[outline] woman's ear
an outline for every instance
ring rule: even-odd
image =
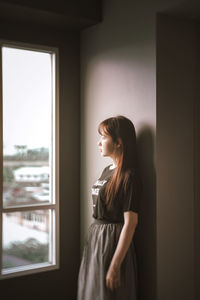
[[[117,148],[120,148],[122,146],[122,142],[121,138],[118,138],[117,143]]]

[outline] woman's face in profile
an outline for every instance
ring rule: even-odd
[[[115,144],[113,142],[112,137],[108,135],[103,133],[103,134],[100,135],[100,140],[97,145],[98,145],[100,151],[103,157],[104,156],[112,156],[114,154],[115,150]]]

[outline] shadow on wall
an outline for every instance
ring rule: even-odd
[[[155,135],[154,130],[147,125],[144,125],[137,135],[137,143],[139,166],[140,174],[142,182],[142,193],[140,206],[140,210],[139,221],[137,229],[135,236],[135,241],[136,249],[138,260],[139,282],[139,288],[140,300],[146,300],[144,299],[152,300],[156,300],[156,176],[154,162],[154,137]]]

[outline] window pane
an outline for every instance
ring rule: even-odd
[[[50,246],[50,236],[49,219],[51,214],[50,210],[39,210],[35,211],[25,211],[21,212],[7,213],[3,214],[3,269],[5,269],[33,264],[41,263],[50,261],[49,252]]]
[[[51,153],[52,119],[52,75],[51,54],[42,52],[3,47],[2,49],[3,81],[3,206],[5,207],[34,204],[42,204],[51,202],[51,187],[50,183],[51,169],[50,159]]]

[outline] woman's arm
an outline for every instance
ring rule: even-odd
[[[129,247],[131,243],[138,221],[138,214],[134,212],[130,211],[126,212],[124,212],[124,224],[120,234],[119,240],[114,254],[109,267],[106,277],[106,286],[110,289],[112,290],[120,285],[120,267]]]

